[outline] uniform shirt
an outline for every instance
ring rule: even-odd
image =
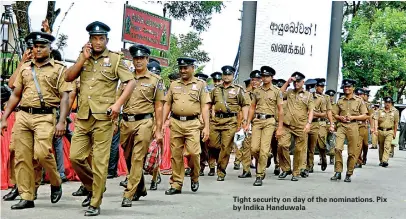
[[[348,99],[344,96],[339,99],[337,103],[333,108],[333,111],[334,115],[343,116],[357,116],[367,114],[368,112],[364,102],[360,97],[354,95],[349,99]],[[346,123],[342,123],[340,120],[341,124],[346,125]]]
[[[267,90],[266,88],[262,86],[255,90],[253,96],[252,103],[257,105],[256,106],[255,113],[266,114],[275,116],[277,113],[277,105],[282,104],[283,104],[283,95],[279,88],[276,87],[272,85]]]
[[[185,85],[181,78],[173,82],[172,82],[168,90],[165,101],[171,103],[171,110],[175,115],[182,116],[198,116],[201,112],[201,108],[206,104],[211,102],[211,101],[207,87],[206,82],[202,80],[194,77],[189,81]]]
[[[382,109],[378,110],[374,118],[378,120],[378,128],[386,129],[390,128],[394,128],[394,123],[398,123],[399,121],[399,113],[397,109],[393,107],[387,112],[386,113],[385,109]]]
[[[330,96],[328,95],[324,95],[326,104],[326,109],[327,111],[332,110],[332,104],[330,100]]]
[[[210,93],[210,97],[212,101],[212,104],[214,108],[215,112],[228,113],[225,102],[228,104],[228,108],[230,109],[230,113],[238,113],[241,109],[241,107],[248,106],[252,103],[251,102],[250,100],[246,95],[244,90],[240,85],[232,84],[229,87],[225,88],[223,84],[220,85],[214,88],[214,90]],[[224,91],[224,96],[223,94]]]
[[[135,80],[136,84],[134,89],[128,101],[124,105],[123,109],[123,113],[136,115],[139,114],[153,113],[155,108],[154,105],[155,101],[160,101],[164,100],[164,91],[163,82],[161,77],[148,71],[143,75],[139,76],[133,73]],[[119,97],[125,88],[125,84],[121,83],[119,91],[117,97]]]
[[[284,113],[284,124],[295,127],[304,127],[308,121],[308,112],[314,109],[314,102],[311,93],[303,90],[298,91],[291,89],[283,93],[284,100],[287,97],[287,105],[286,110]]]
[[[101,120],[110,120],[110,117],[105,114],[108,108],[115,103],[116,97],[116,92],[119,78],[123,83],[134,78],[128,67],[124,62],[122,53],[116,53],[105,49],[101,56],[96,59],[92,56],[87,60],[85,62],[80,73],[80,82],[79,107],[77,118],[82,119],[89,119],[89,110],[96,119]],[[83,56],[82,52],[79,56]]]
[[[313,96],[314,106],[314,112],[321,113],[322,113],[326,112],[327,108],[327,101],[326,101],[324,96],[316,93],[315,93],[311,96]]]
[[[45,104],[46,107],[56,107],[60,105],[61,95],[64,92],[68,92],[72,91],[72,83],[64,81],[66,66],[61,62],[57,61],[53,59],[51,59],[40,67],[35,66],[35,61],[29,61],[23,64],[18,73],[15,81],[13,85],[17,88],[17,87],[22,88],[22,97],[20,103],[20,107],[26,107],[41,108],[41,104],[32,73],[32,67],[34,67],[36,75]]]

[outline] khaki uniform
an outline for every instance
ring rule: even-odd
[[[47,63],[38,68],[35,64],[35,61],[29,61],[23,64],[16,78],[14,86],[22,89],[22,96],[20,102],[20,108],[26,107],[31,108],[42,108],[32,74],[32,66],[34,67],[39,85],[47,108],[54,108],[52,114],[33,114],[20,110],[16,115],[16,121],[13,129],[14,131],[13,144],[15,147],[15,171],[18,188],[21,198],[25,200],[33,200],[35,192],[35,181],[39,181],[35,177],[41,173],[34,174],[34,169],[33,160],[38,160],[39,164],[48,172],[51,185],[56,186],[60,186],[61,180],[56,168],[56,162],[52,152],[53,148],[52,143],[56,122],[56,108],[60,103],[60,98],[63,92],[70,92],[73,86],[63,80],[66,68],[61,62],[50,59]]]
[[[242,146],[239,151],[241,152],[241,161],[243,168],[243,172],[250,172],[251,158],[251,145],[252,133],[252,129],[251,131],[246,133],[246,136],[243,142]],[[253,90],[247,90],[245,94],[251,101],[254,95]]]
[[[369,133],[368,131],[369,119],[366,120],[361,122],[360,120],[359,125],[359,132],[360,136],[359,139],[360,149],[357,163],[360,164],[361,164],[367,160],[368,146],[368,137]],[[368,112],[368,116],[372,118],[373,114],[372,104],[365,102]]]
[[[172,177],[173,183],[170,185],[177,190],[181,190],[183,183],[185,171],[183,160],[184,147],[190,157],[189,161],[189,165],[192,170],[191,175],[191,180],[194,182],[198,182],[200,167],[200,155],[201,151],[200,142],[200,128],[201,124],[198,118],[199,114],[201,114],[201,108],[206,104],[210,103],[210,97],[208,92],[206,83],[202,80],[201,80],[194,77],[186,84],[180,79],[171,83],[165,101],[171,104],[171,108],[172,116],[170,120],[170,130],[171,132],[170,137],[171,157]],[[185,117],[191,116],[196,118],[189,120],[186,119],[182,121],[173,117],[179,117],[178,116]]]
[[[374,134],[372,134],[372,146],[371,148],[377,149],[378,141],[378,136]],[[373,113],[373,122],[375,122],[375,119],[377,114],[379,110],[378,108],[378,110],[374,110]]]
[[[279,142],[277,138],[276,139],[276,134],[274,131],[274,134],[272,136],[271,147],[271,151],[272,153],[275,166],[275,170],[279,170],[279,164],[278,147]],[[287,101],[285,100],[283,100],[283,109],[285,113],[287,109]],[[278,113],[276,113],[275,116],[276,121],[275,125],[275,129],[277,128],[279,120],[278,115]]]
[[[125,146],[126,154],[130,154],[131,160],[131,167],[128,178],[128,184],[124,192],[124,197],[131,199],[136,192],[138,184],[142,184],[145,185],[145,182],[141,182],[143,174],[142,172],[143,168],[144,160],[153,137],[153,127],[155,123],[153,115],[155,110],[155,102],[164,100],[164,95],[163,82],[161,77],[148,71],[143,76],[139,76],[133,73],[136,81],[136,85],[129,100],[126,102],[123,108],[123,118],[120,124],[120,143]],[[121,83],[117,97],[119,97],[126,86]],[[126,118],[129,116],[140,116],[136,121]],[[143,115],[151,117],[144,119]],[[145,188],[139,188],[142,190]]]
[[[113,124],[110,118],[106,113],[108,108],[115,103],[116,97],[116,92],[119,78],[122,83],[134,78],[132,74],[128,69],[122,59],[123,57],[122,53],[116,53],[106,50],[96,59],[92,56],[85,62],[80,73],[80,90],[78,98],[78,110],[74,133],[72,140],[70,154],[70,158],[72,166],[87,190],[92,192],[92,196],[90,205],[97,208],[101,205],[102,193],[104,192],[111,144],[113,135]],[[91,164],[87,161],[91,151],[93,156]]]
[[[327,138],[327,142],[328,140],[329,144],[332,144],[332,138],[337,134],[329,132],[329,127],[330,123],[328,122],[327,122],[328,125],[326,126]],[[327,152],[330,157],[330,163],[334,158],[335,152],[334,147],[335,149],[335,145],[330,145],[330,150],[327,151]],[[331,103],[329,98],[328,101],[331,105],[332,111],[333,121],[336,127],[337,123],[336,119],[334,117],[334,107],[336,107],[336,103]]]
[[[296,137],[295,138],[295,146],[293,164],[293,176],[298,176],[300,170],[305,168],[304,163],[305,165],[304,159],[306,159],[307,138],[307,134],[303,131],[308,121],[308,111],[314,109],[314,104],[312,96],[309,92],[303,90],[297,91],[291,89],[284,93],[284,98],[287,98],[287,105],[286,110],[284,113],[284,130],[283,134],[279,140],[278,150],[279,162],[281,169],[285,172],[291,171],[291,167],[290,154],[289,150],[290,148],[292,136]]]
[[[233,143],[234,135],[236,131],[237,127],[237,115],[243,106],[250,106],[250,100],[245,94],[244,89],[240,85],[232,84],[229,87],[225,88],[223,84],[214,88],[213,92],[210,94],[215,113],[223,114],[234,113],[235,116],[227,118],[223,118],[215,116],[212,120],[211,124],[210,135],[210,143],[209,147],[216,147],[220,146],[220,152],[218,162],[218,166],[217,175],[220,177],[225,177],[226,173],[226,169],[228,164],[231,152],[233,148]],[[229,111],[229,113],[227,109],[226,104],[227,103]]]
[[[325,118],[313,118],[310,130],[308,134],[307,159],[305,159],[306,165],[306,170],[312,170],[314,166],[314,155],[316,146],[318,146],[321,158],[326,162],[325,142],[327,133],[326,130],[326,123]],[[327,103],[326,96],[315,93],[313,94],[314,108],[314,112],[321,113],[325,113],[327,110]],[[331,111],[331,106],[330,109]]]
[[[271,85],[271,87],[267,89],[262,86],[255,90],[252,100],[252,104],[255,104],[256,106],[254,117],[252,124],[252,133],[251,152],[257,161],[258,165],[256,165],[256,177],[264,177],[266,169],[267,162],[269,155],[272,137],[276,126],[276,121],[275,116],[278,112],[277,106],[283,104],[283,95],[279,88],[275,86]],[[270,115],[270,118],[256,118],[256,115]]]
[[[348,141],[348,147],[347,170],[347,175],[352,175],[354,170],[355,164],[357,160],[360,148],[359,141],[359,129],[358,122],[354,120],[346,124],[340,121],[339,120],[337,127],[336,141],[335,154],[335,172],[341,173],[343,170],[343,163],[342,152],[344,149],[344,142],[346,138]],[[369,113],[368,112],[364,102],[361,98],[354,95],[351,99],[348,99],[344,96],[339,99],[336,106],[333,109],[333,114],[341,116],[357,116]]]
[[[379,159],[381,163],[386,162],[387,163],[389,159],[389,155],[391,151],[391,144],[393,140],[394,134],[394,125],[399,122],[399,112],[396,108],[392,107],[388,112],[383,108],[383,109],[378,110],[376,116],[375,114],[375,119],[379,120],[378,121],[378,132],[379,154]]]
[[[210,169],[215,169],[216,163],[218,163],[218,161],[220,150],[220,145],[212,144],[209,138],[208,146],[207,144],[208,160],[208,164]],[[213,121],[214,117],[212,114],[213,108],[211,108],[210,113],[210,130],[212,130],[214,128],[212,124],[213,124]],[[210,96],[211,96],[214,89],[210,91]],[[218,85],[214,86],[217,87]]]

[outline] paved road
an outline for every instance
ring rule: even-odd
[[[140,218],[215,218],[321,218],[360,218],[364,219],[381,218],[405,218],[406,206],[406,192],[405,188],[406,176],[406,151],[395,151],[395,157],[390,160],[390,166],[386,169],[378,166],[378,150],[370,150],[367,165],[360,169],[356,169],[351,183],[337,182],[330,182],[329,178],[333,175],[333,166],[329,165],[325,172],[321,172],[318,165],[311,177],[304,179],[300,178],[298,182],[291,182],[290,178],[286,180],[278,180],[269,168],[263,187],[252,187],[253,179],[237,179],[238,171],[232,170],[232,165],[229,166],[228,174],[225,182],[217,182],[215,177],[203,176],[200,180],[200,190],[196,193],[191,192],[189,177],[185,181],[185,186],[181,195],[169,196],[163,195],[168,185],[169,176],[163,176],[163,180],[156,191],[148,191],[148,196],[133,204],[132,208],[120,208],[123,189],[117,185],[124,177],[113,179],[107,181],[107,191],[104,195],[100,218],[114,219],[119,218],[127,219]],[[50,192],[49,185],[39,187],[39,199],[35,202],[36,208],[17,211],[11,211],[10,207],[14,202],[1,202],[1,218],[8,219],[34,219],[85,218],[83,214],[85,209],[81,207],[82,197],[74,197],[69,195],[81,185],[77,182],[68,182],[63,185],[64,195],[58,204],[51,204],[49,198]],[[374,202],[332,202],[344,197],[370,199]],[[294,206],[299,209],[304,207],[304,210],[267,210],[267,205],[278,206]],[[242,204],[235,202],[234,196],[250,198],[249,202]],[[251,206],[252,210],[233,210],[244,205]],[[255,202],[254,198],[268,198],[267,202]],[[304,203],[295,202],[295,197],[307,199]],[[292,202],[283,202],[283,198],[290,198]],[[327,202],[319,202],[318,196]],[[381,202],[377,202],[377,197],[382,197]],[[6,191],[0,192],[3,196]],[[148,182],[151,176],[147,176]],[[265,209],[260,210],[261,206]]]

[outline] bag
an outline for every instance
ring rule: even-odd
[[[152,171],[156,168],[160,166],[161,160],[161,149],[159,145],[157,144],[156,140],[153,140],[150,145],[145,161],[144,166],[144,171],[146,171],[148,173],[152,173]]]
[[[234,136],[234,142],[238,149],[240,149],[242,146],[242,144],[246,136],[246,135],[243,129],[240,129],[240,131],[236,132]]]

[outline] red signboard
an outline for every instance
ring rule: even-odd
[[[169,65],[168,59],[163,58],[154,56],[150,56],[150,58],[153,58],[159,61],[160,62],[160,66],[168,67]],[[127,60],[133,60],[133,59],[128,49],[124,49],[122,47],[121,51],[125,54],[124,55]]]
[[[132,43],[140,44],[161,50],[168,51],[170,44],[171,24],[171,20],[149,12],[125,4],[124,9],[123,28],[122,37],[122,41]]]

